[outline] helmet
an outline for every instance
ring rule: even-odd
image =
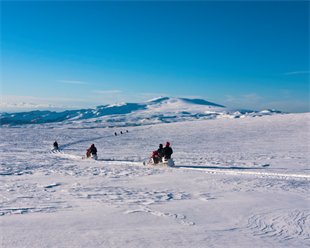
[[[170,146],[170,144],[171,143],[167,142],[166,141],[165,146],[169,147],[167,146]]]
[[[91,147],[94,147],[94,144],[92,144]]]
[[[159,144],[159,148],[163,148],[163,145],[161,144]]]

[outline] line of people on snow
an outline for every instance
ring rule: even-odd
[[[114,135],[117,136],[117,133],[115,131]],[[120,130],[120,134],[123,134],[122,130],[121,132]],[[126,133],[128,133],[128,130],[126,130]]]
[[[173,151],[171,147],[169,142],[166,142],[164,148],[162,144],[159,144],[159,148],[155,151],[154,150],[151,156],[151,162],[155,164],[165,162],[163,161],[168,161],[173,153]],[[86,155],[85,158],[92,158],[97,159],[97,149],[93,143],[86,151]],[[56,140],[53,144],[54,149],[59,149],[57,141]]]
[[[85,158],[92,158],[96,159],[98,158],[97,155],[97,149],[93,143],[90,147],[91,148],[86,149],[86,154]],[[53,144],[53,148],[55,149],[59,149],[59,147],[57,142],[56,140]]]

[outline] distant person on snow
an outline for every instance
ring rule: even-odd
[[[57,149],[59,149],[57,141],[56,141],[53,143],[53,147]]]
[[[166,142],[164,150],[164,154],[165,160],[171,159],[171,155],[173,154],[173,151],[171,147],[170,148],[170,143],[168,142]]]

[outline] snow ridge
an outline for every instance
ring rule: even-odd
[[[199,99],[174,98],[162,97],[139,103],[122,103],[98,106],[94,108],[77,110],[69,110],[61,112],[47,111],[35,111],[16,113],[12,114],[4,113],[0,114],[0,126],[16,126],[26,124],[47,124],[56,123],[60,125],[70,124],[70,127],[84,128],[107,127],[114,127],[135,126],[186,121],[203,120],[221,118],[236,118],[253,117],[267,115],[272,115],[281,113],[280,111],[272,110],[264,110],[259,112],[249,110],[228,108],[218,104]],[[50,125],[45,126],[50,128]]]

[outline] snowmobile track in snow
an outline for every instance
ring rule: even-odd
[[[262,172],[257,172],[243,171],[239,170],[239,171],[228,169],[223,168],[225,167],[216,170],[214,169],[206,169],[190,167],[176,167],[183,170],[190,170],[199,171],[212,174],[218,174],[237,175],[247,175],[257,176],[263,178],[271,178],[290,179],[310,180],[310,175],[298,174],[288,174],[282,173]]]
[[[191,171],[198,171],[211,174],[223,174],[235,176],[245,175],[250,176],[254,176],[262,178],[290,179],[301,180],[310,180],[310,175],[302,174],[275,173],[273,172],[258,172],[257,170],[263,170],[268,166],[249,168],[240,168],[238,167],[234,168],[216,167],[212,166],[212,169],[207,166],[205,168],[201,168],[193,166],[189,167],[190,166],[178,166],[158,165],[144,164],[142,163],[143,168],[149,167],[147,168],[162,169],[178,169],[184,172]],[[129,160],[124,160],[102,159],[95,160],[86,160],[89,162],[100,163],[115,164],[113,163],[122,164],[142,167],[141,166],[141,162]],[[59,155],[59,156],[70,159],[76,159],[81,160],[80,156],[66,154],[60,149],[58,150],[53,150],[49,152],[52,154]],[[250,170],[255,170],[257,171],[248,171]]]

